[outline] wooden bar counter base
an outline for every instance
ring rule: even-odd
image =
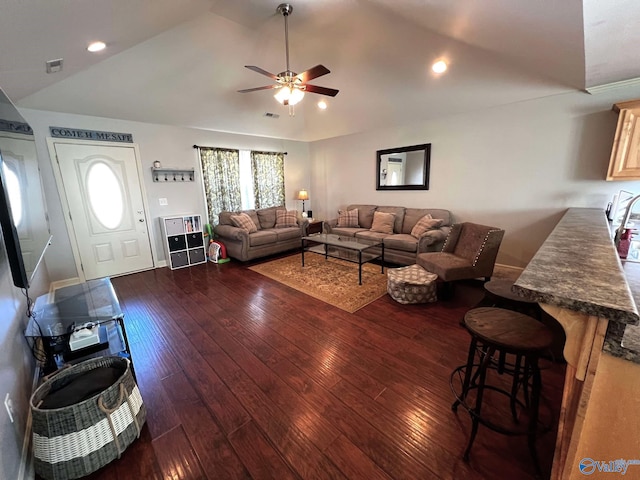
[[[640,318],[636,306],[636,285],[628,280],[627,270],[631,271],[633,267],[622,266],[610,235],[608,222],[602,209],[573,208],[568,210],[513,286],[513,291],[523,297],[535,301],[561,324],[566,334],[564,353],[567,366],[551,479],[571,480],[589,477],[595,479],[612,476],[601,471],[603,464],[614,465],[621,460],[640,460],[640,352],[633,341]],[[627,478],[640,478],[640,466],[632,463],[628,465]],[[640,299],[640,282],[637,291]]]

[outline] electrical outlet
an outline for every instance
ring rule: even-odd
[[[168,205],[168,201],[167,198],[159,198],[159,205],[162,206],[166,206]]]
[[[13,408],[13,404],[11,399],[9,393],[7,393],[5,399],[4,404],[11,422],[11,423],[15,422],[13,417],[14,413]]]

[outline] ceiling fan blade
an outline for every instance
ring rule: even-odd
[[[246,65],[245,68],[249,69],[256,72],[269,77],[275,80],[277,80],[278,77],[276,75],[269,72],[259,67],[250,65]]]
[[[313,93],[325,95],[329,96],[334,97],[339,93],[339,90],[323,87],[307,84],[305,87],[305,91]]]
[[[237,91],[240,93],[245,93],[262,90],[271,89],[277,88],[279,85],[267,85],[269,86],[265,86],[252,88],[240,90]]]
[[[295,76],[301,79],[302,83],[305,83],[311,80],[330,73],[330,70],[324,66],[320,64],[313,67]]]

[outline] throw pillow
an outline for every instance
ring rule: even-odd
[[[245,213],[241,213],[230,216],[231,221],[236,227],[241,228],[249,233],[257,232],[257,227],[253,220],[252,220],[250,216]]]
[[[411,235],[417,238],[429,230],[434,229],[441,227],[444,222],[444,219],[433,219],[431,215],[429,214],[424,216],[416,223],[411,232]]]
[[[260,227],[264,229],[274,228],[276,219],[276,211],[279,209],[275,207],[268,207],[270,208],[258,209],[256,212],[258,216]]]
[[[374,232],[389,234],[393,234],[393,230],[395,219],[395,214],[391,213],[378,212],[376,211],[373,216],[373,222],[370,230]]]
[[[338,212],[337,227],[344,227],[359,228],[358,219],[358,209],[354,209],[350,210],[339,210]]]
[[[297,211],[276,210],[276,215],[275,228],[293,227],[297,226]]]

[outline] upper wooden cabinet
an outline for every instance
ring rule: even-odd
[[[614,104],[613,110],[620,113],[615,134],[610,162],[606,180],[640,180],[640,175],[640,99]]]

